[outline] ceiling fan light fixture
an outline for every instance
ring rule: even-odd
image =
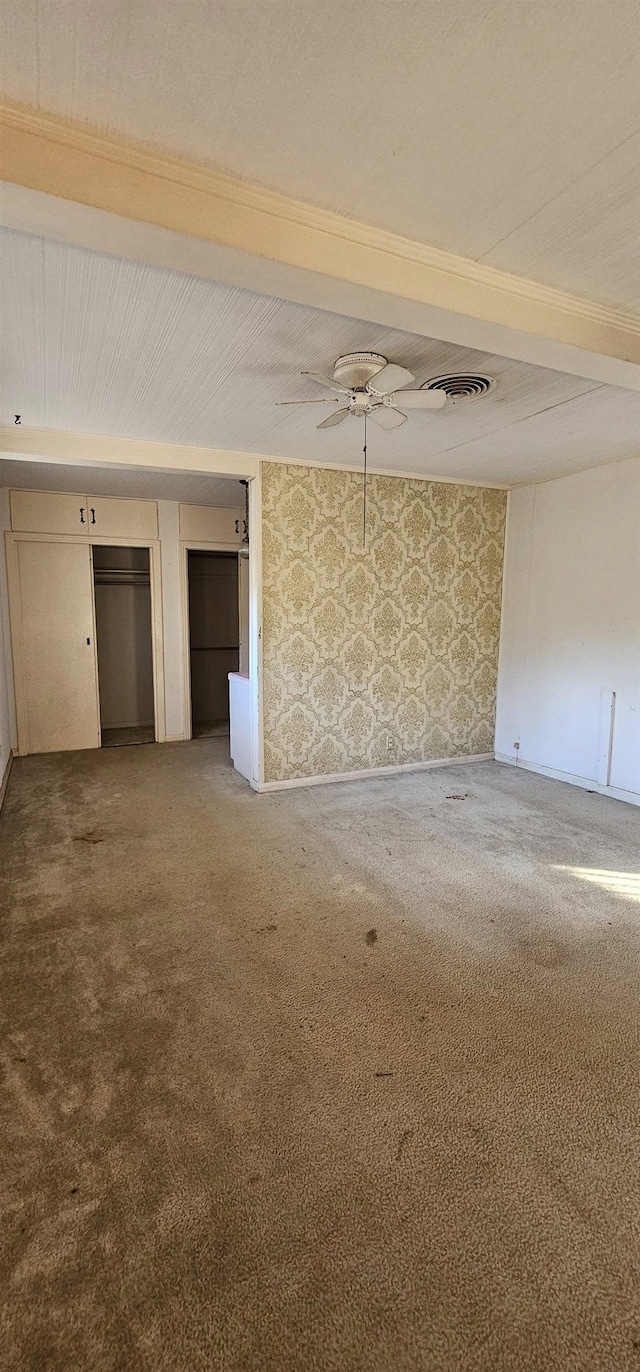
[[[396,363],[390,363],[381,353],[361,352],[342,355],[336,359],[331,377],[308,369],[301,374],[342,397],[343,405],[318,425],[317,429],[328,429],[340,423],[349,415],[365,419],[370,416],[380,428],[389,430],[403,424],[407,418],[405,411],[442,409],[449,401],[456,404],[456,399],[482,393],[496,386],[492,378],[459,374],[433,378],[420,387],[410,387],[416,376],[408,369]],[[298,401],[283,401],[279,404],[336,403],[335,396],[316,401],[305,398]]]

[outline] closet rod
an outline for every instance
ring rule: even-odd
[[[126,577],[122,575],[114,576],[109,572],[99,573],[94,574],[94,584],[99,585],[142,586],[150,586],[150,579],[148,575],[144,578]]]

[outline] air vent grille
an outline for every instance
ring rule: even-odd
[[[444,390],[451,403],[456,404],[471,401],[495,389],[497,382],[487,375],[468,373],[442,375],[431,379],[422,388],[428,390]]]

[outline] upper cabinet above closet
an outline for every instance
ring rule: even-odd
[[[233,547],[241,545],[244,537],[244,509],[180,504],[179,510],[180,530],[180,538],[184,541],[221,543]]]
[[[80,535],[87,532],[87,502],[85,496],[79,495],[20,490],[10,492],[11,527],[14,532],[25,532]]]
[[[146,539],[155,540],[158,536],[157,505],[156,501],[95,497],[88,496],[89,532],[95,535],[122,538]]]
[[[22,490],[10,492],[11,528],[15,532],[67,535],[92,538],[119,538],[153,540],[158,538],[157,505],[155,501],[120,498],[94,497],[82,494],[68,494]]]

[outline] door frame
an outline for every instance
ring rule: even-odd
[[[258,463],[257,473],[242,479],[248,480],[249,518],[249,682],[251,708],[251,738],[252,778],[249,784],[256,790],[260,789],[264,776],[262,624],[262,463]],[[180,617],[181,621],[183,698],[183,730],[185,739],[192,738],[189,637],[187,550],[206,551],[239,552],[243,544],[236,542],[186,540],[179,538]]]
[[[190,551],[232,553],[239,554],[242,544],[217,541],[216,542],[192,539],[186,540],[181,539],[179,543],[180,551],[179,565],[180,571],[180,594],[183,673],[183,727],[185,740],[192,740],[191,666],[190,657],[189,579],[188,574],[188,555]]]
[[[161,563],[159,539],[154,540],[133,538],[119,539],[112,536],[98,536],[32,533],[7,531],[5,535],[14,681],[16,702],[17,740],[17,756],[28,755],[28,716],[23,654],[20,588],[17,547],[19,542],[60,543],[88,546],[91,565],[93,569],[91,545],[143,547],[149,549],[151,606],[151,627],[155,728],[155,741],[160,743],[166,740]],[[94,594],[92,598],[93,630],[93,644],[99,729],[100,712]]]

